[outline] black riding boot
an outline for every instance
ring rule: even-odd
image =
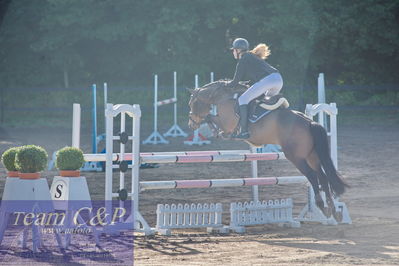
[[[242,139],[247,139],[251,136],[250,135],[248,131],[248,104],[244,104],[239,106],[240,117],[239,122],[241,130],[240,129],[240,134],[236,135],[235,138]]]

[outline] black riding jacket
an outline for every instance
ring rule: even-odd
[[[278,73],[279,71],[270,65],[264,60],[252,53],[247,52],[243,53],[236,66],[236,69],[234,77],[232,81],[228,83],[228,86],[236,87],[239,81],[249,80],[251,86],[265,77],[273,73]]]

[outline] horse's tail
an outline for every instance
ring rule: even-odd
[[[311,133],[315,144],[315,149],[330,184],[330,186],[335,195],[339,196],[344,193],[345,189],[348,185],[344,182],[339,174],[336,169],[333,163],[330,155],[330,151],[328,141],[327,133],[325,129],[320,125],[312,121],[310,128]]]

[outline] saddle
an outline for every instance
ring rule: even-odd
[[[249,115],[248,114],[248,119],[251,123],[255,123],[256,122],[260,119],[267,115],[274,110],[281,109],[285,109],[289,107],[289,104],[286,98],[283,97],[283,95],[279,94],[271,97],[267,97],[264,95],[262,95],[257,98],[253,100],[249,103],[248,111]],[[237,114],[239,114],[238,105],[238,100],[235,109]]]
[[[281,109],[285,109],[289,107],[289,103],[287,99],[281,94],[277,94],[277,95],[271,97],[261,96],[256,99],[255,100],[258,105],[264,109],[269,110]]]

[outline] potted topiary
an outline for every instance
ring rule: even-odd
[[[18,177],[18,172],[15,165],[15,157],[18,151],[19,147],[12,147],[5,151],[2,155],[1,160],[4,166],[7,170],[7,176],[10,177]]]
[[[22,179],[40,179],[40,172],[46,168],[48,155],[46,151],[42,147],[34,145],[27,145],[19,148],[15,158],[15,162],[16,168],[19,172],[19,177]]]
[[[83,166],[84,162],[83,152],[79,148],[71,147],[64,147],[57,152],[56,157],[56,168],[58,168],[61,176],[66,177],[79,177],[80,173],[79,169]]]

